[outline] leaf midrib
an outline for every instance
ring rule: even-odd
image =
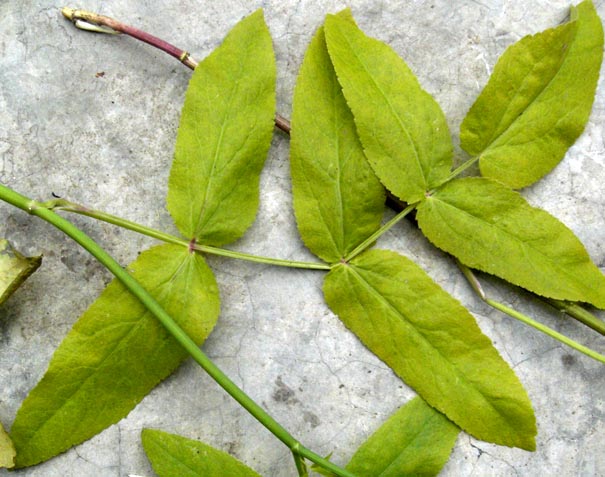
[[[227,103],[226,110],[223,116],[220,131],[216,143],[212,164],[204,192],[204,196],[203,203],[194,227],[195,238],[200,239],[204,238],[199,236],[204,225],[202,223],[202,218],[208,207],[208,195],[215,177],[215,170],[220,159],[219,157],[222,151],[223,140],[225,131],[231,115],[232,104],[237,90],[239,86],[239,75],[230,91],[229,98]],[[197,128],[196,127],[195,132],[196,141],[200,144],[201,142]],[[241,73],[241,64],[238,73]]]
[[[199,469],[191,467],[188,462],[180,459],[179,457],[172,453],[172,449],[170,449],[161,442],[161,439],[158,438],[155,443],[156,447],[156,451],[160,450],[164,455],[165,459],[173,462],[177,466],[185,469],[191,471],[192,475],[198,476]]]
[[[403,123],[399,115],[386,94],[379,85],[369,71],[365,64],[361,59],[353,47],[347,35],[343,34],[339,27],[342,36],[345,40],[350,50],[370,79],[387,104],[391,113],[395,116],[397,123],[411,145],[414,153],[415,161],[425,185],[428,183],[419,156],[418,149],[415,142],[412,138],[409,132]]]
[[[301,179],[304,179],[310,193],[317,204],[317,211],[323,222],[323,226],[327,230],[327,234],[337,256],[342,249],[337,242],[328,224],[329,222],[325,215],[325,208],[321,206],[322,202],[321,197],[319,197],[312,181],[309,179],[305,162],[306,153],[301,152],[298,157],[293,156],[298,162]],[[336,181],[337,187],[338,206],[341,213],[340,225],[344,237],[343,208],[342,200],[340,193],[339,181]],[[313,145],[308,140],[306,135],[296,137],[303,141],[308,145],[310,150]],[[333,156],[338,157],[339,143],[337,136],[334,141],[336,152]],[[340,178],[340,164],[338,158],[336,162],[337,172],[337,178]],[[333,127],[336,132],[337,117],[334,116]],[[312,168],[322,168],[317,164],[313,164]],[[336,108],[333,101],[333,112],[335,115]],[[333,258],[338,261],[338,256]],[[321,253],[323,255],[329,255]]]
[[[488,144],[479,154],[481,156],[493,148],[502,147],[498,143],[513,127],[520,119],[524,115],[535,107],[535,105],[559,76],[567,60],[570,51],[576,39],[578,30],[577,25],[575,30],[573,33],[572,38],[569,42],[559,66],[558,70],[556,72],[534,98],[528,106],[522,110],[520,114],[501,133],[496,136],[496,132],[510,107],[512,100],[509,103],[499,122],[498,126]],[[519,87],[513,98],[514,100],[519,94]],[[524,76],[523,80],[524,83],[529,74]],[[535,70],[535,65],[533,66],[531,71]]]
[[[339,224],[340,228],[339,247],[339,251],[341,255],[346,254],[348,250],[345,250],[345,232],[344,203],[342,193],[341,182],[343,174],[343,170],[341,160],[341,148],[339,131],[340,119],[337,102],[338,100],[338,96],[343,94],[337,80],[335,71],[333,68],[332,87],[332,105],[334,122],[333,125],[333,132],[335,139],[335,153],[337,172],[336,189],[339,212]]]
[[[136,318],[136,322],[124,336],[120,339],[106,356],[97,364],[94,367],[88,366],[93,370],[69,396],[63,400],[63,403],[57,408],[44,421],[24,442],[31,442],[44,428],[48,426],[51,420],[70,402],[72,397],[79,393],[86,384],[90,381],[109,358],[115,354],[115,353],[126,340],[141,328],[145,320],[145,315],[149,314],[148,310],[144,309]],[[188,257],[184,257],[171,277],[154,288],[154,293],[160,288],[171,283],[184,265]],[[166,291],[162,290],[157,296],[165,295]],[[129,294],[128,290],[124,289],[121,294]]]
[[[225,130],[232,116],[232,105],[237,91],[239,91],[240,83],[244,76],[244,65],[245,61],[238,61],[236,74],[234,74],[233,84],[229,92],[229,97],[222,120],[220,132],[216,142],[215,150],[210,173],[205,187],[203,203],[193,230],[195,238],[202,239],[204,238],[199,236],[204,226],[208,223],[208,219],[202,224],[203,215],[207,211],[208,201],[208,194],[215,178],[214,173],[216,169],[220,154],[222,151],[223,141]],[[245,47],[241,57],[247,59],[251,57],[249,53],[255,41],[251,40],[245,43]],[[195,132],[196,141],[200,143],[199,133],[196,127]],[[212,64],[210,68],[216,68],[217,64]],[[224,43],[222,47],[227,47]],[[228,48],[226,53],[230,53]]]
[[[455,370],[455,375],[461,378],[462,381],[476,393],[487,403],[489,407],[495,411],[497,415],[501,417],[506,427],[510,428],[505,417],[479,389],[471,383],[468,379],[444,354],[437,348],[411,323],[404,316],[394,305],[368,282],[356,268],[355,264],[349,264],[348,268],[358,279],[366,289],[397,316],[401,317],[401,320],[405,322],[431,347],[449,366]],[[447,415],[449,414],[444,410],[440,411]]]
[[[538,254],[550,263],[552,263],[558,271],[562,271],[564,275],[575,281],[576,277],[567,270],[567,267],[561,267],[552,257],[545,255],[539,250],[532,247],[515,235],[504,229],[498,227],[482,218],[472,214],[464,209],[461,209],[439,198],[435,194],[431,199],[439,202],[450,208],[460,212],[473,219],[496,229],[500,231],[508,237],[509,237],[514,241],[521,244],[525,255],[527,256],[526,247]],[[445,220],[440,220],[455,233],[457,233],[449,223]],[[577,262],[570,264],[567,264],[575,266],[583,264],[585,262]],[[434,208],[442,219],[443,219],[443,215],[439,211],[438,207]],[[531,266],[535,269],[533,261]]]
[[[424,426],[426,426],[428,421],[432,420],[432,417],[428,417],[424,419],[422,425],[418,429],[411,437],[408,441],[403,449],[401,449],[397,456],[385,467],[377,477],[381,477],[385,475],[390,469],[398,467],[398,464],[401,462],[402,456],[407,449],[411,447],[418,438],[418,437],[422,435]]]

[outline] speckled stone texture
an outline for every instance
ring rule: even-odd
[[[190,71],[171,58],[131,39],[80,32],[60,16],[58,0],[0,1],[0,182],[43,201],[55,194],[160,229],[175,231],[165,208],[166,185],[180,110]],[[413,392],[352,336],[322,302],[322,272],[289,270],[210,257],[222,293],[222,317],[203,349],[253,397],[309,447],[342,463]],[[380,247],[397,250],[412,258],[474,313],[480,325],[524,383],[534,404],[539,430],[536,453],[490,445],[461,434],[442,476],[596,476],[605,474],[604,366],[487,307],[474,296],[451,260],[428,244],[413,226],[404,222],[380,240]],[[567,0],[419,0],[400,2],[357,0],[349,3],[361,28],[394,47],[443,107],[456,142],[460,123],[506,46],[526,35],[560,23],[569,15]],[[85,443],[41,465],[9,474],[13,477],[154,475],[140,445],[141,428],[153,427],[199,439],[232,453],[266,477],[291,477],[297,475],[289,452],[189,361],[148,396],[127,418]],[[0,419],[9,429],[20,403],[43,374],[53,351],[78,317],[111,279],[105,270],[68,239],[45,223],[0,203],[0,234],[24,252],[45,255],[43,266],[0,310]],[[139,27],[189,50],[197,60],[206,57],[238,20],[262,6],[274,40],[278,70],[278,112],[289,117],[294,82],[308,42],[326,13],[338,11],[346,5],[341,1],[291,0],[196,2],[190,0],[88,1],[72,6],[97,11]],[[599,267],[605,268],[605,85],[602,79],[588,128],[555,171],[539,183],[523,191],[524,197],[562,219],[580,238]],[[259,254],[302,260],[313,259],[298,237],[291,205],[287,136],[277,131],[261,182],[261,204],[256,223],[233,248]],[[486,277],[487,293],[596,349],[604,350],[603,339],[524,293]],[[154,242],[150,239],[81,217],[71,218],[125,265]],[[596,1],[600,16],[605,18],[605,3]]]

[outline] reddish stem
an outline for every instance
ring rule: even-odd
[[[198,62],[192,58],[188,52],[177,47],[157,37],[139,29],[125,24],[112,18],[83,10],[76,10],[65,7],[62,10],[63,15],[74,23],[76,27],[89,30],[110,33],[122,33],[141,41],[161,50],[177,59],[192,70],[196,68]],[[290,134],[290,124],[288,120],[277,113],[275,116],[275,126],[287,134]],[[109,32],[105,29],[93,30],[90,26],[110,28]]]

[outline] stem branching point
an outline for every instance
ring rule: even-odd
[[[343,469],[305,447],[260,406],[242,390],[205,355],[198,346],[151,295],[117,262],[102,248],[87,235],[71,223],[44,205],[26,197],[0,183],[0,199],[44,220],[60,230],[79,244],[113,274],[161,323],[174,338],[189,354],[219,385],[277,438],[290,449],[296,449],[296,454],[315,463],[341,477],[355,477],[355,475]]]
[[[189,241],[116,216],[96,210],[62,199],[57,199],[38,204],[39,206],[54,210],[64,211],[86,216],[130,230],[159,240],[168,243],[182,245],[193,251],[253,262],[268,265],[305,269],[330,271],[330,266],[324,263],[297,261],[253,255],[248,253],[229,250],[197,243],[195,239]]]

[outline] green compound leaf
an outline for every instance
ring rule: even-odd
[[[241,477],[260,477],[260,475],[227,453],[213,448],[201,442],[160,431],[145,428],[142,432],[142,440],[144,449],[156,473],[160,477]]]
[[[55,352],[45,375],[24,401],[10,431],[17,451],[16,466],[21,467],[35,464],[50,458],[87,439],[126,416],[151,389],[171,373],[188,355],[169,334],[152,314],[115,279],[80,318]],[[201,256],[189,252],[184,246],[164,245],[155,247],[143,253],[130,266],[133,275],[158,301],[162,306],[197,343],[203,342],[215,324],[219,310],[218,290],[212,273]]]
[[[460,429],[442,414],[435,410],[419,397],[416,397],[397,410],[354,454],[346,469],[360,476],[373,477],[436,476],[448,460]]]
[[[305,243],[310,250],[328,263],[335,263],[345,256],[379,227],[384,207],[384,190],[368,164],[357,136],[352,116],[346,104],[327,52],[323,29],[320,29],[314,37],[306,53],[295,88],[291,126],[291,170],[293,186],[294,208],[300,233]]]
[[[484,178],[467,178],[452,181],[436,191],[417,209],[417,219],[422,232],[438,247],[455,256],[465,265],[497,276],[540,295],[557,299],[587,302],[599,308],[605,308],[605,277],[593,263],[583,245],[567,227],[545,211],[530,206],[522,196],[496,181]]]
[[[584,129],[592,107],[603,54],[603,31],[601,23],[591,2],[586,1],[572,9],[571,22],[535,35],[525,37],[507,49],[496,65],[487,85],[470,110],[461,127],[461,147],[472,155],[479,156],[481,173],[514,188],[520,188],[534,183],[553,169]]]
[[[523,387],[511,369],[502,359],[488,338],[481,332],[474,319],[462,305],[439,287],[413,262],[393,252],[381,250],[372,250],[362,254],[347,264],[335,265],[326,277],[324,284],[324,295],[329,306],[352,332],[425,400],[463,429],[477,438],[498,444],[533,450],[535,446],[536,423],[531,404]]]
[[[30,257],[25,257],[13,248],[7,240],[1,238],[0,243],[0,305],[6,301],[12,293],[14,293],[18,288],[40,265],[42,260],[42,256]]]
[[[186,238],[196,238],[199,243],[210,245],[223,245],[240,237],[254,220],[259,202],[259,178],[270,144],[274,125],[276,68],[271,39],[263,17],[262,11],[258,10],[235,26],[218,48],[196,67],[186,95],[177,137],[175,155],[169,179],[168,208],[180,231]]]
[[[394,194],[405,202],[412,203],[422,200],[426,191],[443,181],[448,176],[452,161],[452,143],[445,118],[439,106],[431,96],[421,88],[416,78],[406,64],[390,47],[379,41],[368,37],[350,21],[328,14],[325,25],[326,39],[329,53],[345,97],[354,117],[358,133],[368,159],[381,182]]]
[[[14,459],[16,454],[14,446],[10,438],[0,423],[0,468],[10,468],[14,467]]]

